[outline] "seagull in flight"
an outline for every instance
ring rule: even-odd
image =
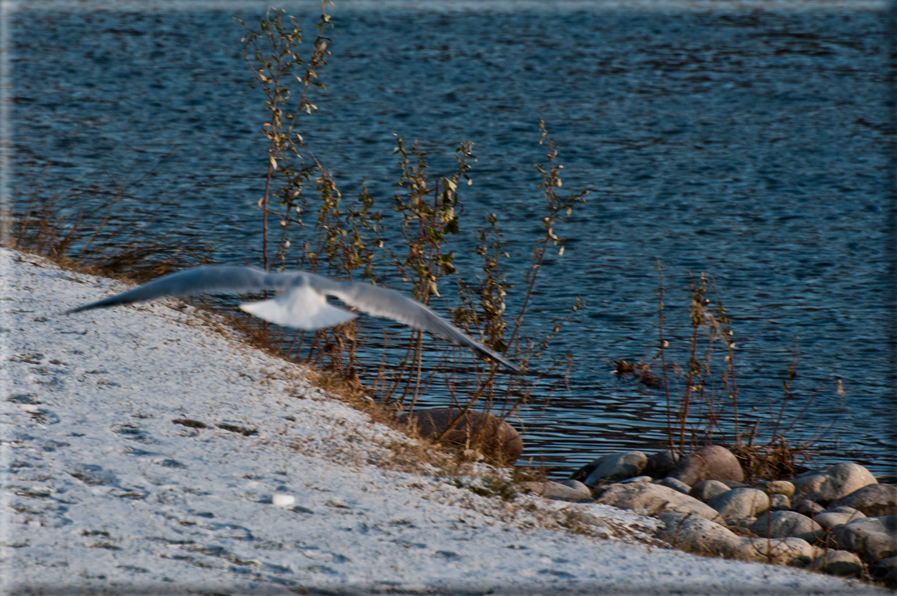
[[[138,287],[98,301],[69,310],[66,315],[89,310],[146,301],[169,296],[179,297],[200,294],[259,292],[274,289],[277,293],[275,298],[258,302],[241,304],[240,309],[262,319],[278,325],[308,330],[332,327],[353,319],[358,315],[328,303],[326,297],[333,296],[346,304],[370,315],[392,319],[414,328],[432,333],[494,360],[520,374],[521,369],[460,330],[426,306],[394,290],[365,283],[334,280],[308,272],[269,273],[255,268],[238,266],[205,266],[165,275]]]

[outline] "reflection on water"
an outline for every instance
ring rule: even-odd
[[[522,415],[529,457],[576,466],[609,449],[659,447],[665,440],[665,395],[613,377],[611,360],[651,358],[657,346],[657,259],[665,266],[669,359],[685,364],[689,272],[714,274],[738,337],[738,377],[745,417],[766,417],[772,400],[776,409],[797,339],[796,397],[785,408],[792,417],[816,394],[794,438],[810,439],[821,428],[824,461],[859,460],[878,474],[895,473],[892,386],[887,354],[886,201],[884,22],[882,15],[853,4],[822,11],[586,10],[574,4],[544,12],[528,9],[415,10],[366,4],[335,9],[331,64],[322,78],[329,90],[316,99],[322,113],[307,120],[304,137],[334,174],[345,196],[354,196],[363,180],[387,210],[396,174],[393,133],[423,142],[435,173],[449,171],[454,146],[470,139],[479,158],[463,196],[469,218],[456,266],[471,276],[471,248],[482,213],[496,211],[510,245],[512,278],[519,279],[539,227],[538,175],[531,165],[545,159],[536,124],[541,116],[561,148],[565,189],[589,189],[591,197],[560,232],[568,238],[566,254],[547,259],[530,316],[534,336],[542,334],[581,295],[590,308],[551,345],[552,355],[575,354],[569,381]],[[21,194],[31,192],[49,163],[44,184],[92,200],[88,189],[126,186],[129,197],[120,213],[135,225],[214,243],[218,262],[258,263],[260,219],[253,206],[262,192],[265,145],[258,131],[263,119],[259,96],[246,85],[248,69],[239,52],[241,30],[224,11],[39,11],[24,7],[13,16],[14,184]],[[239,9],[246,22],[257,22],[262,12]],[[841,379],[847,395],[838,397],[834,379]]]

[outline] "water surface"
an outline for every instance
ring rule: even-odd
[[[895,475],[893,384],[886,345],[888,281],[886,277],[887,126],[884,16],[861,3],[826,9],[777,10],[762,2],[745,11],[669,3],[660,11],[568,2],[545,10],[537,4],[339,3],[333,11],[332,59],[321,80],[329,90],[314,99],[321,112],[307,120],[302,134],[350,198],[364,181],[387,210],[397,175],[394,134],[423,143],[435,174],[450,173],[455,146],[472,140],[478,160],[463,194],[468,219],[456,250],[461,273],[474,276],[472,249],[484,213],[496,212],[509,244],[511,278],[518,281],[540,227],[539,176],[532,164],[545,161],[537,124],[543,117],[561,152],[565,190],[589,190],[589,199],[559,232],[568,239],[563,257],[552,252],[543,269],[529,321],[534,336],[546,333],[578,295],[589,308],[551,344],[549,356],[575,355],[568,384],[524,413],[528,457],[572,468],[610,450],[658,448],[665,440],[665,394],[612,376],[612,360],[651,358],[657,352],[657,261],[664,265],[670,360],[684,364],[687,356],[689,273],[712,273],[737,333],[737,365],[743,420],[767,420],[770,407],[778,408],[796,345],[798,375],[785,413],[788,421],[815,395],[792,439],[807,440],[822,432],[820,461],[860,461],[879,475]],[[260,94],[247,86],[249,70],[240,52],[241,29],[231,15],[256,24],[263,14],[257,5],[228,4],[229,10],[214,10],[201,3],[154,11],[112,2],[112,10],[48,10],[29,3],[12,16],[12,62],[15,189],[27,195],[39,182],[69,191],[125,187],[129,197],[120,213],[135,225],[213,244],[218,263],[259,263],[260,218],[254,206],[263,191],[265,155]],[[311,35],[314,13],[302,14],[303,28]],[[520,303],[520,292],[511,295],[509,309]]]

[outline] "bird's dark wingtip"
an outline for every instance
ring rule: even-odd
[[[93,309],[106,307],[114,305],[115,303],[108,299],[87,304],[77,307],[68,310],[64,312],[65,315],[69,315],[78,313]]]

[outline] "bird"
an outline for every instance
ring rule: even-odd
[[[331,296],[360,311],[374,316],[392,319],[416,329],[427,331],[491,359],[517,373],[523,372],[520,368],[451,324],[425,305],[395,290],[362,282],[334,280],[317,274],[303,271],[283,272],[267,272],[256,268],[243,266],[203,266],[165,275],[130,290],[69,310],[65,314],[74,314],[95,309],[147,301],[169,296],[176,297],[204,294],[239,293],[276,290],[274,299],[241,304],[240,309],[264,320],[282,326],[308,330],[314,330],[332,327],[356,318],[357,314],[327,303],[327,297]]]

